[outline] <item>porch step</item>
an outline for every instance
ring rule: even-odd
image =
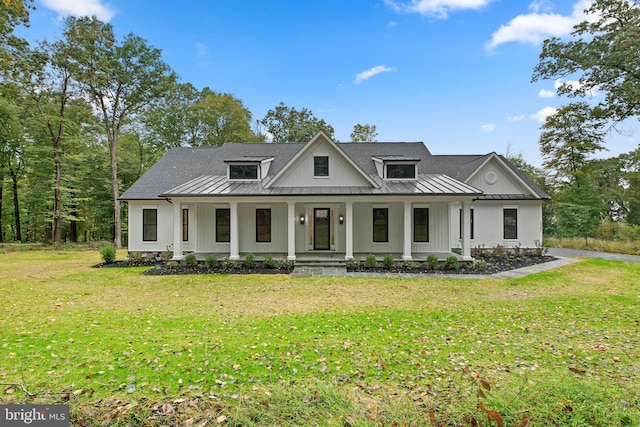
[[[312,260],[300,259],[295,261],[295,268],[300,268],[307,267],[311,268],[318,267],[318,268],[323,267],[330,267],[334,268],[341,267],[346,267],[346,261],[334,260]]]

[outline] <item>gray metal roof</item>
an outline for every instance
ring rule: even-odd
[[[278,187],[265,189],[260,182],[228,181],[226,176],[201,176],[160,194],[161,197],[187,196],[243,196],[314,195],[372,195],[376,194],[419,195],[481,195],[482,191],[444,175],[428,174],[418,175],[417,180],[395,181],[385,181],[381,188],[365,187]]]
[[[284,168],[289,162],[306,144],[302,143],[229,143],[219,147],[195,148],[175,148],[168,151],[147,172],[122,194],[121,200],[152,200],[173,195],[212,195],[341,194],[423,194],[444,195],[465,194],[472,195],[481,194],[479,190],[463,183],[493,154],[479,155],[432,155],[422,142],[336,143],[337,148],[361,168],[381,188],[351,187],[327,188],[320,187],[308,188],[261,188]],[[373,157],[391,159],[417,159],[418,177],[416,181],[383,181],[379,178]],[[227,182],[227,162],[250,160],[255,161],[273,158],[267,177],[261,182]],[[502,158],[517,175],[535,191],[537,198],[545,199],[550,197],[523,174]]]

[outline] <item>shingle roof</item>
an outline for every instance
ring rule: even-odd
[[[121,200],[150,200],[173,195],[195,195],[216,194],[221,195],[330,194],[458,194],[479,195],[479,190],[463,183],[492,155],[432,155],[422,142],[399,142],[391,143],[377,142],[373,143],[336,143],[337,147],[376,182],[381,182],[372,157],[418,159],[418,179],[414,182],[383,182],[381,188],[350,187],[334,188],[314,188],[312,192],[307,188],[276,188],[264,189],[259,182],[227,182],[227,165],[224,161],[252,160],[273,158],[265,183],[272,178],[304,147],[306,143],[229,143],[219,147],[195,148],[175,148],[170,150],[121,196]],[[502,158],[510,168],[534,190],[538,198],[548,198],[547,194],[520,172]]]

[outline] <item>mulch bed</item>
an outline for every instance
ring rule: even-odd
[[[422,273],[437,274],[471,274],[488,275],[552,261],[557,258],[545,255],[541,256],[531,255],[495,257],[488,255],[480,258],[484,261],[484,266],[479,268],[483,263],[477,263],[472,266],[461,266],[456,269],[446,269],[441,265],[436,269],[429,269],[426,263],[417,263],[417,268],[410,269],[404,264],[397,264],[388,269],[380,266],[371,268],[365,267],[362,263],[358,268],[347,267],[347,272],[396,273],[411,273],[418,274]],[[278,269],[261,267],[247,268],[240,263],[235,268],[211,267],[205,265],[191,266],[181,265],[169,267],[163,262],[155,262],[131,263],[127,261],[115,261],[111,263],[103,263],[93,266],[97,268],[117,268],[146,266],[151,268],[143,273],[147,275],[174,275],[197,274],[290,274],[295,267]]]

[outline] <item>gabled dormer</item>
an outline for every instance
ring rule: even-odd
[[[384,180],[416,180],[418,175],[418,164],[421,160],[420,158],[408,157],[400,155],[387,155],[381,156],[380,155],[372,157],[378,173],[378,176]]]
[[[249,181],[256,181],[263,180],[267,175],[271,164],[274,158],[272,157],[259,157],[246,156],[237,158],[224,160],[224,162],[227,166],[227,179],[230,181],[240,181],[244,182]]]

